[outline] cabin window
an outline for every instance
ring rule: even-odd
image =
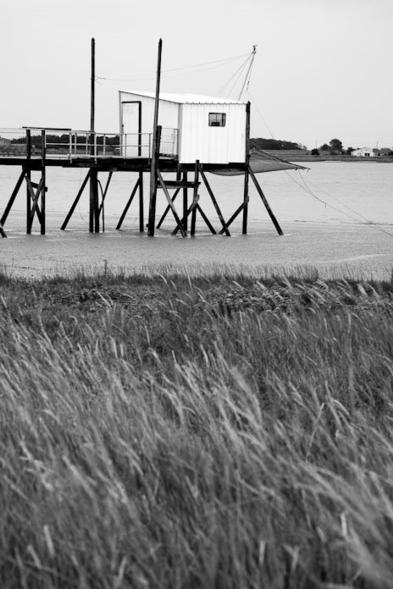
[[[209,113],[209,126],[220,127],[224,127],[226,124],[226,113]]]

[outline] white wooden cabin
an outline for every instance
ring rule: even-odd
[[[244,163],[246,159],[246,111],[247,103],[227,99],[187,94],[170,94],[160,93],[158,124],[162,126],[162,133],[160,154],[171,156],[177,155],[180,163],[194,163],[197,159],[202,163],[217,164]],[[153,92],[119,91],[120,119],[120,132],[123,137],[123,154],[128,157],[151,155],[151,135],[153,127],[155,97]]]

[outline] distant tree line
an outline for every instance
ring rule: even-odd
[[[46,134],[46,142],[52,144],[58,144],[60,148],[70,144],[70,135],[67,133],[59,135],[53,134]],[[72,135],[72,140],[73,144],[86,144],[86,140],[89,139],[89,133],[85,133],[78,135]],[[118,146],[120,143],[120,135],[114,135],[112,136],[106,136],[105,141],[106,145],[111,146],[111,145]],[[31,134],[31,140],[32,146],[41,146],[41,134]],[[18,144],[26,142],[26,136],[22,136],[17,138],[12,139],[10,142]],[[104,136],[100,135],[96,135],[96,141],[97,145],[103,145],[104,141]]]
[[[298,143],[293,142],[284,140],[273,139],[257,138],[251,138],[250,141],[250,147],[261,150],[297,150],[304,149],[304,146]]]
[[[346,149],[344,149],[343,144],[341,140],[337,138],[332,138],[329,143],[325,143],[318,148],[311,149],[311,154],[316,156],[323,155],[350,155],[354,150],[353,146]]]

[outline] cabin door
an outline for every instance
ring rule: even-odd
[[[142,153],[143,149],[142,134],[142,106],[141,101],[125,101],[121,103],[121,117],[122,149],[124,157],[136,157],[146,155]]]

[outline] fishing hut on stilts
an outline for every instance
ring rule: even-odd
[[[33,127],[23,128],[23,137],[14,144],[20,150],[4,152],[0,144],[0,165],[21,166],[21,172],[0,218],[0,236],[7,236],[4,227],[22,185],[26,184],[26,233],[31,234],[35,219],[43,236],[46,231],[46,167],[87,168],[87,173],[61,226],[62,231],[66,229],[82,195],[89,188],[89,232],[98,233],[105,230],[104,208],[113,174],[119,172],[136,172],[137,178],[116,226],[119,231],[137,194],[140,234],[145,232],[144,179],[147,173],[150,179],[147,224],[147,235],[153,237],[169,214],[174,219],[172,235],[195,236],[197,217],[201,219],[212,234],[230,235],[230,228],[237,217],[242,216],[242,233],[246,235],[248,226],[250,179],[279,235],[283,232],[256,177],[259,172],[302,168],[298,165],[250,151],[250,102],[187,94],[168,94],[160,92],[162,41],[158,45],[156,88],[154,93],[123,90],[119,91],[119,108],[120,130],[114,133],[98,133],[95,129],[95,40],[91,41],[91,102],[89,131]],[[229,218],[225,219],[208,178],[209,173],[221,175],[244,175],[244,181],[239,205]],[[201,204],[200,192],[203,186],[214,208],[219,224],[216,229]],[[164,195],[166,207],[157,223],[157,194]],[[107,173],[106,182],[102,182],[102,173]],[[180,207],[178,196],[182,195]]]

